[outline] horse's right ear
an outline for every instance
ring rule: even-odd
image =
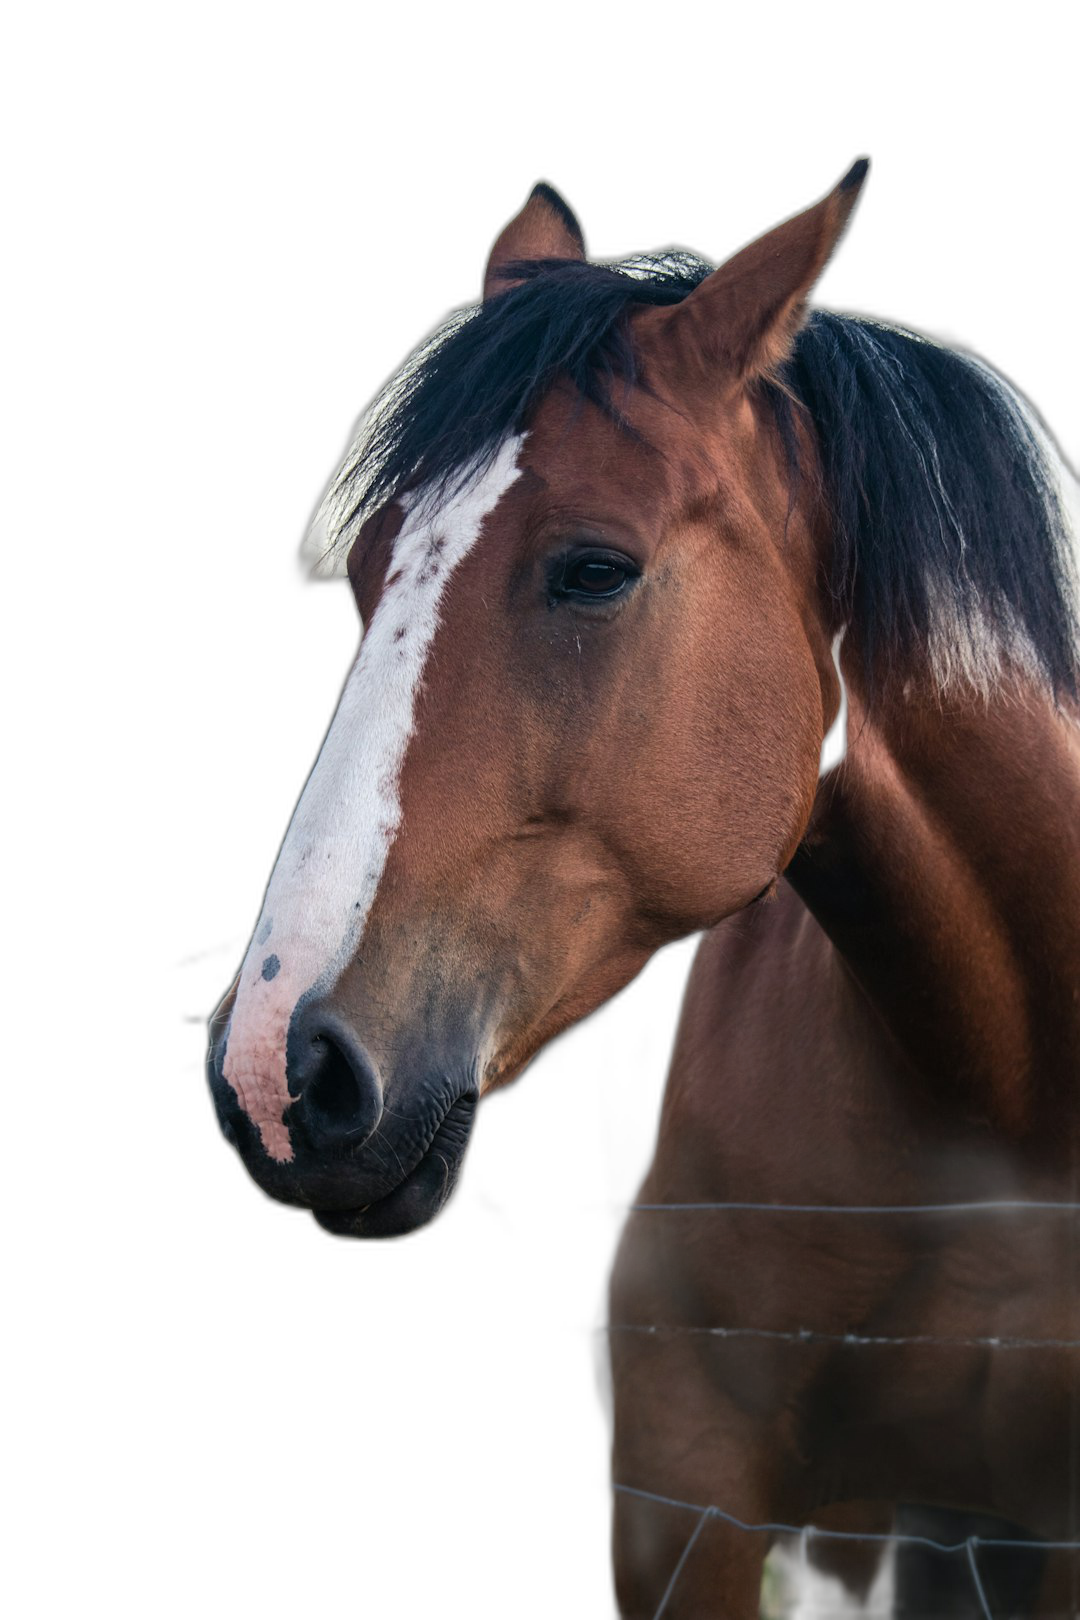
[[[525,205],[503,230],[492,248],[485,273],[483,294],[485,301],[518,284],[514,279],[503,274],[505,267],[515,261],[546,259],[566,259],[585,260],[585,247],[581,227],[571,209],[554,189],[541,181],[533,189]]]
[[[859,159],[834,189],[817,203],[750,244],[706,278],[683,302],[651,313],[654,332],[678,346],[680,353],[700,359],[715,373],[716,368],[742,381],[771,372],[788,356],[805,314],[805,299],[836,246],[853,209],[869,167],[868,159]]]

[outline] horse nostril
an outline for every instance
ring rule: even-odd
[[[381,1086],[373,1064],[352,1032],[338,1017],[328,1014],[309,1022],[300,1043],[290,1077],[290,1090],[298,1099],[295,1105],[314,1145],[357,1146],[367,1139],[377,1127],[382,1109]]]
[[[359,1111],[363,1101],[360,1083],[346,1056],[330,1037],[316,1034],[313,1038],[313,1044],[321,1049],[322,1054],[317,1060],[319,1065],[305,1092],[307,1107],[329,1119],[350,1123]]]

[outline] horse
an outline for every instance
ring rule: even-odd
[[[680,250],[591,264],[576,215],[542,182],[491,248],[481,301],[436,331],[378,397],[323,502],[317,527],[324,568],[347,573],[364,629],[337,710],[288,828],[242,968],[211,1021],[208,1076],[221,1127],[258,1186],[344,1237],[399,1236],[435,1217],[456,1185],[479,1098],[514,1079],[544,1044],[615,994],[665,942],[701,931],[665,1092],[654,1160],[624,1229],[610,1286],[615,1582],[622,1616],[751,1620],[771,1543],[803,1532],[812,1548],[875,1548],[899,1513],[990,1515],[1000,1546],[960,1537],[984,1611],[996,1566],[1013,1565],[1008,1602],[1045,1616],[1077,1613],[1080,1429],[1080,638],[1067,469],[1030,406],[983,362],[884,322],[808,309],[808,296],[846,227],[869,167],[861,159],[825,197],[715,267]],[[955,1539],[909,1534],[899,1553]]]

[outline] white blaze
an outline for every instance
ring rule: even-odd
[[[395,541],[383,593],[365,633],[327,737],[295,811],[268,886],[260,919],[243,965],[228,1036],[224,1074],[259,1131],[266,1152],[281,1163],[293,1157],[282,1114],[289,1102],[285,1069],[286,1035],[295,1004],[308,989],[340,967],[359,942],[401,818],[400,775],[413,729],[416,697],[438,621],[438,608],[450,574],[477,542],[484,520],[517,477],[521,435],[507,438],[490,467],[438,508],[421,499],[411,506]]]

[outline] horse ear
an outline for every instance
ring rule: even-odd
[[[804,301],[840,238],[857,199],[869,167],[869,159],[859,159],[836,187],[817,203],[750,244],[705,279],[682,303],[662,312],[667,332],[690,340],[698,353],[744,380],[771,371],[788,356],[804,316]]]
[[[533,189],[525,205],[503,230],[492,248],[485,273],[483,295],[486,301],[520,283],[501,274],[506,266],[516,261],[542,259],[564,259],[585,260],[585,249],[582,229],[571,209],[554,189],[541,181]]]

